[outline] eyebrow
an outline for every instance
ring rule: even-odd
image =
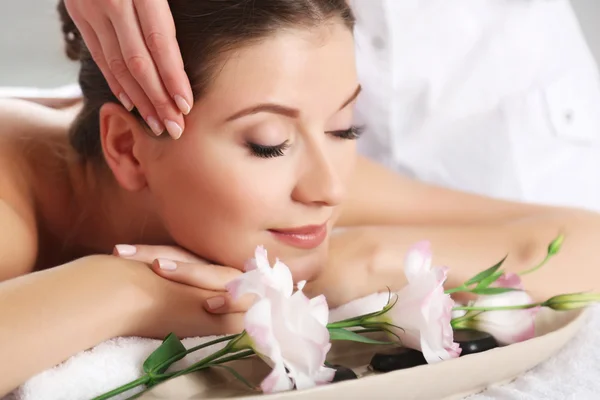
[[[265,112],[282,115],[291,118],[297,118],[301,112],[297,109],[278,104],[272,103],[262,103],[239,111],[226,119],[226,123],[249,115]],[[360,93],[362,89],[361,85],[358,85],[353,94],[343,103],[339,109],[340,111],[346,107],[356,99]]]

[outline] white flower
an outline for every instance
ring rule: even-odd
[[[255,267],[228,285],[228,289],[234,299],[248,293],[258,294],[258,300],[247,312],[245,318],[245,329],[250,341],[250,345],[254,351],[272,366],[273,370],[261,385],[262,391],[269,393],[292,389],[294,385],[299,390],[332,381],[335,370],[323,366],[328,352],[331,347],[329,332],[327,328],[329,309],[324,295],[309,300],[302,291],[305,282],[298,283],[299,288],[294,294],[292,276],[287,266],[278,260],[272,269],[268,262],[266,251],[261,246],[256,250]]]
[[[510,344],[530,339],[535,336],[535,317],[540,307],[526,309],[487,311],[483,312],[473,311],[469,313],[476,316],[465,322],[466,327],[489,333],[497,340],[499,344]],[[531,304],[533,302],[530,296],[524,291],[519,290],[499,294],[481,296],[470,306],[481,308],[515,306]],[[523,288],[520,278],[515,274],[509,273],[503,275],[495,282],[494,286],[521,289]]]
[[[255,251],[255,258],[247,262],[245,268],[245,272],[241,277],[230,282],[226,285],[226,289],[235,297],[239,297],[238,293],[251,293],[257,295],[259,299],[267,296],[267,290],[273,290],[281,292],[287,296],[291,296],[293,291],[293,280],[291,272],[287,266],[277,259],[273,267],[270,266],[267,253],[263,246],[258,246]]]
[[[388,293],[377,293],[349,303],[334,311],[332,321],[337,321],[379,311],[385,307],[389,300],[393,303],[393,307],[381,315],[367,319],[364,324],[375,324],[390,331],[395,339],[399,339],[403,346],[422,351],[424,356],[428,363],[432,363],[452,358],[458,357],[461,350],[458,344],[453,341],[453,331],[450,324],[452,310],[454,303],[450,296],[444,293],[443,283],[446,279],[446,268],[431,267],[431,254],[429,242],[419,242],[409,250],[405,260],[404,269],[408,284],[398,292],[390,297]]]

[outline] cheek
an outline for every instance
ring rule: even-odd
[[[357,160],[357,140],[346,140],[345,143],[336,146],[332,151],[334,155],[333,161],[337,174],[347,191],[351,179],[355,172],[355,168]]]
[[[224,155],[216,150],[188,153],[188,149],[182,149],[176,157],[164,157],[154,166],[149,176],[149,186],[156,201],[159,214],[172,237],[178,244],[209,260],[241,269],[244,263],[254,252],[256,245],[264,243],[267,229],[272,228],[279,211],[286,206],[286,199],[289,199],[289,191],[273,173],[265,169],[269,164],[261,165],[236,155]]]

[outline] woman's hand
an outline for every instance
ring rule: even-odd
[[[182,114],[187,115],[193,103],[193,95],[176,39],[174,23],[167,0],[146,1],[136,0],[65,0],[66,7],[88,48],[93,58],[105,77],[112,91],[130,112],[135,106],[157,136],[166,129],[173,138],[179,138],[184,128],[184,119]]]
[[[376,232],[377,228],[369,227],[357,227],[344,229],[333,233],[330,242],[329,255],[327,264],[317,278],[306,285],[305,291],[310,298],[324,293],[330,308],[335,308],[354,300],[373,293],[391,290],[396,291],[402,288],[406,283],[403,267],[404,255],[395,249],[396,243],[387,243],[379,241]]]
[[[226,284],[239,276],[243,272],[233,268],[211,264],[187,251],[175,246],[117,245],[113,254],[125,259],[136,260],[148,264],[156,274],[168,280],[196,288],[204,299],[202,304],[206,311],[216,314],[243,313],[250,307],[253,299],[249,296],[233,302],[225,288]]]

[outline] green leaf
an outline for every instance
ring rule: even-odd
[[[503,272],[501,271],[496,271],[495,273],[480,281],[477,285],[476,289],[483,289],[487,288],[499,278],[502,276]]]
[[[369,338],[348,330],[339,328],[329,328],[330,337],[331,341],[338,340],[352,341],[357,342],[371,344],[387,345],[394,344],[393,342],[385,342]]]
[[[493,266],[479,273],[467,281],[464,285],[467,286],[477,283],[487,278],[495,273],[505,261],[508,255],[506,255],[503,259]]]
[[[520,289],[510,288],[494,287],[488,288],[490,287],[486,288],[476,288],[471,291],[472,293],[482,295],[494,295],[501,294],[513,291],[520,291]]]
[[[144,372],[150,375],[161,374],[168,369],[169,366],[175,362],[186,356],[186,349],[176,335],[172,333],[165,338],[163,342],[144,362],[143,367]]]
[[[363,322],[377,317],[384,314],[394,307],[397,302],[398,296],[390,291],[388,301],[386,305],[381,310],[366,314],[334,322],[327,325],[327,329],[331,329],[346,328],[355,327],[363,325]],[[392,297],[396,298],[392,301]]]

